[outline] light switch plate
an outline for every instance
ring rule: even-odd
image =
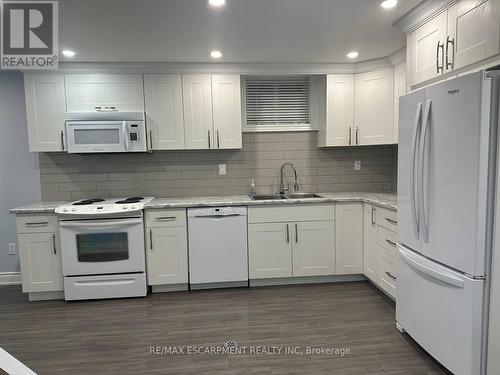
[[[354,163],[354,170],[361,170],[361,161],[359,160],[355,160]]]
[[[9,243],[8,246],[8,251],[9,255],[15,255],[16,253],[16,244],[14,243]]]
[[[226,164],[219,164],[219,175],[226,175]]]

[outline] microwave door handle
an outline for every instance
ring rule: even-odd
[[[124,147],[125,151],[128,151],[129,147],[129,141],[127,131],[127,123],[128,122],[124,121],[122,123],[122,128],[124,140]]]

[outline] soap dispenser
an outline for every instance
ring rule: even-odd
[[[255,181],[252,177],[250,185],[250,191],[248,195],[251,197],[252,197],[256,195],[255,188]]]

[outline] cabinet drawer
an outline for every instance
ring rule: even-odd
[[[151,210],[146,210],[146,227],[175,227],[186,226],[186,209],[160,209],[158,210],[155,209]]]
[[[380,258],[380,286],[391,296],[395,299],[396,293],[396,280],[395,263],[391,262],[384,258]]]
[[[316,204],[294,205],[296,204],[288,206],[276,205],[275,206],[253,207],[248,207],[248,223],[289,222],[318,221],[325,221],[334,220],[334,204]]]
[[[381,226],[394,232],[397,232],[397,212],[383,208],[377,207],[376,210],[376,219],[377,225]]]
[[[383,227],[379,226],[377,228],[377,244],[381,247],[387,250],[392,256],[395,260],[396,248],[396,233]]]
[[[17,233],[52,233],[59,232],[58,220],[56,215],[17,215],[16,217]]]

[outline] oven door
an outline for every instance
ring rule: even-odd
[[[66,127],[68,147],[67,146],[68,153],[89,153],[112,152],[126,152],[127,145],[126,122],[122,121],[66,121]]]
[[[128,218],[124,219],[60,221],[61,255],[62,253],[63,275],[70,276],[107,274],[145,271],[145,255],[143,222],[142,218]]]

